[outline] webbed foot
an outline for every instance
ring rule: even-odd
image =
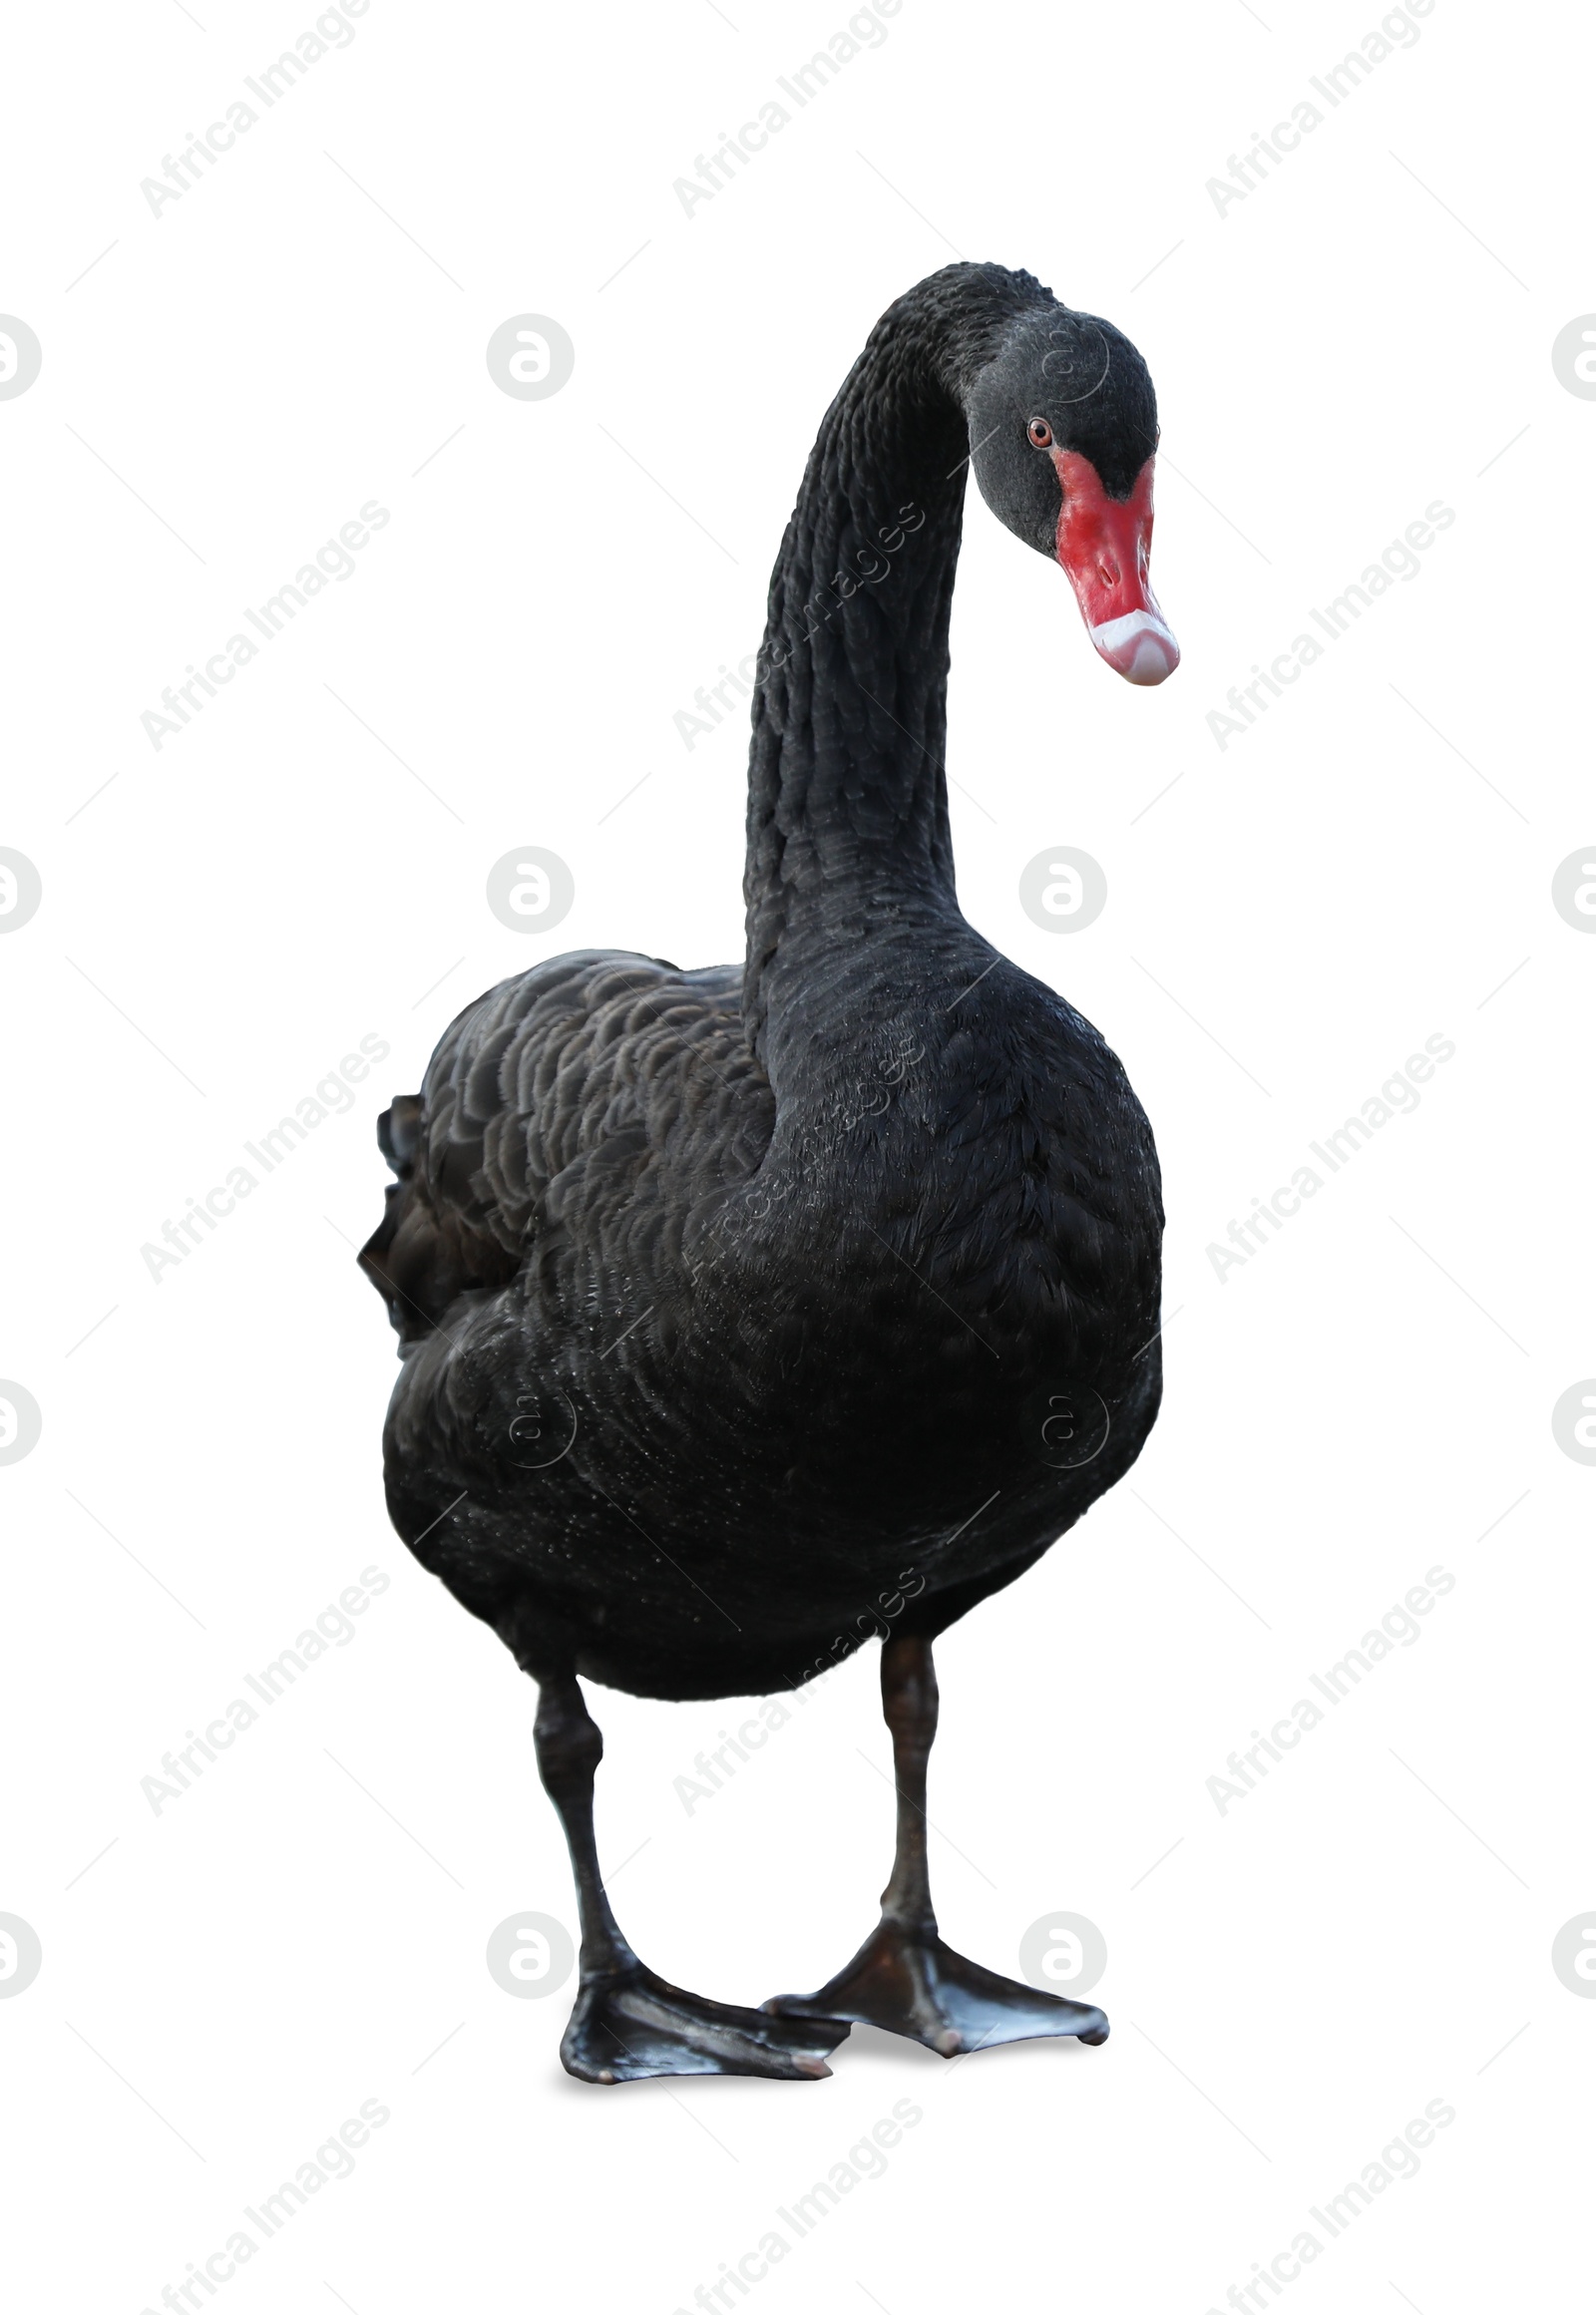
[[[717,2003],[671,1986],[638,1962],[618,1972],[590,1978],[583,1984],[560,2050],[567,2071],[583,2080],[606,2085],[657,2076],[727,2074],[787,2080],[820,2080],[831,2073],[825,2058],[850,2032],[847,2021],[824,2018],[786,2020],[762,2011]]]
[[[933,1933],[925,1935],[885,1919],[844,1970],[812,1996],[775,1996],[763,2006],[773,2016],[795,2020],[867,2023],[919,2041],[945,2057],[1020,2039],[1073,2036],[1094,2047],[1108,2039],[1108,2020],[1097,2007],[1058,1997],[997,1975],[958,1954]]]

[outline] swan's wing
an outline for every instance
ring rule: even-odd
[[[633,1232],[656,1233],[666,1182],[673,1213],[753,1169],[769,1139],[773,1109],[767,1081],[746,1048],[737,967],[684,972],[665,962],[625,953],[588,952],[557,958],[489,991],[453,1021],[431,1058],[420,1095],[399,1097],[379,1123],[379,1140],[396,1174],[385,1221],[360,1257],[406,1339],[430,1330],[463,1290],[508,1284],[540,1243],[569,1224],[572,1235],[623,1268]]]

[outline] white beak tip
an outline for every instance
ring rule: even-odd
[[[1144,687],[1162,683],[1179,663],[1179,647],[1169,629],[1154,612],[1139,610],[1089,628],[1092,641],[1101,656],[1131,683]]]

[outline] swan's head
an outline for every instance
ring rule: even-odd
[[[1010,531],[1060,565],[1076,595],[1093,643],[1109,665],[1137,685],[1161,683],[1179,662],[1179,650],[1154,597],[1148,578],[1157,420],[1153,384],[1140,354],[1110,323],[1056,306],[1021,318],[978,376],[968,397],[973,464],[982,496]]]

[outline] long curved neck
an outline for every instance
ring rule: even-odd
[[[769,1064],[769,1030],[780,1023],[788,991],[809,978],[816,952],[870,943],[891,932],[959,923],[943,767],[950,618],[970,448],[965,402],[975,379],[1015,316],[1051,298],[1031,277],[989,265],[957,265],[933,276],[888,309],[823,421],[774,571],[753,711],[745,879],[748,942],[743,1007],[750,1036]]]

